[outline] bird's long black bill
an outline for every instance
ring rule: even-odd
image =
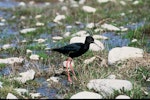
[[[94,41],[94,45],[95,44],[100,48],[102,49],[101,46],[100,46],[96,43]]]

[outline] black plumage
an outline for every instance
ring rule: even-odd
[[[71,64],[73,58],[75,57],[79,57],[80,56],[86,52],[87,52],[89,48],[91,43],[94,43],[94,40],[92,36],[87,36],[84,43],[74,43],[58,48],[54,48],[50,50],[55,51],[56,51],[65,55],[69,57],[67,61],[66,66],[68,76],[68,80],[71,84],[72,82],[72,80],[71,80],[68,68],[68,62],[70,65],[70,67],[74,75],[76,80],[77,80],[74,70]]]
[[[87,51],[88,51],[89,47],[91,43],[94,43],[94,40],[92,36],[87,36],[85,40],[85,43],[74,43],[67,45],[63,47],[51,49],[52,51],[56,51],[65,55],[72,58],[81,56],[83,54]]]

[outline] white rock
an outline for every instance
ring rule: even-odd
[[[32,50],[27,49],[26,52],[27,54],[32,53]]]
[[[121,16],[125,16],[125,13],[120,13]]]
[[[150,77],[145,81],[150,82]]]
[[[93,30],[95,31],[93,32],[97,32],[96,33],[104,30],[101,28],[97,28]]]
[[[43,3],[46,5],[44,6],[48,6],[52,3],[48,2]]]
[[[137,39],[134,39],[130,42],[137,42]]]
[[[122,0],[121,2],[120,0],[120,4],[124,6],[126,5],[126,2]]]
[[[143,55],[144,51],[142,49],[131,47],[118,47],[114,48],[109,51],[108,58],[108,64],[112,65],[113,64],[117,62],[118,61],[123,61],[130,58],[143,57]]]
[[[25,43],[27,42],[27,40],[23,40],[20,42]]]
[[[55,36],[51,38],[54,40],[60,40],[64,38],[60,36],[59,36]]]
[[[84,60],[84,63],[87,64],[91,63],[92,62],[96,59],[96,57],[92,57],[92,58]]]
[[[36,28],[26,28],[28,29],[24,29],[20,30],[20,33],[26,34],[24,33],[32,32],[36,30]]]
[[[5,44],[2,46],[2,50],[3,48],[5,50],[10,48],[13,47],[11,44]]]
[[[25,72],[23,72],[19,74],[21,76],[19,77],[14,77],[14,79],[23,83],[24,83],[29,80],[33,80],[34,79],[35,71],[32,69],[29,70]]]
[[[29,93],[33,100],[35,98],[41,97],[41,94],[39,93]]]
[[[87,36],[87,32],[85,30],[81,30],[77,32],[76,31],[75,35],[82,36]]]
[[[33,40],[39,42],[37,43],[42,43],[46,41],[48,39],[44,39],[40,38],[41,39],[37,39]]]
[[[32,60],[39,60],[39,55],[34,54],[30,55],[29,59],[30,58]]]
[[[101,51],[101,50],[104,50],[105,47],[104,46],[103,43],[101,43],[99,40],[97,40],[96,39],[94,40],[95,43],[91,43],[90,46],[89,50],[92,50],[92,51]],[[95,44],[96,43],[96,44]]]
[[[8,93],[6,99],[18,99],[16,96],[11,93]]]
[[[4,83],[0,82],[0,88],[2,88],[2,84]]]
[[[67,32],[62,36],[66,37],[70,36],[71,33],[69,32]]]
[[[116,75],[110,75],[106,78],[109,79],[116,79]]]
[[[94,23],[90,23],[86,25],[86,27],[92,29],[90,28],[94,28]]]
[[[63,11],[67,11],[68,10],[67,6],[62,6],[61,9]]]
[[[37,19],[42,17],[42,15],[36,15],[35,18]]]
[[[92,43],[90,44],[90,48],[89,49],[93,51],[99,51],[99,50],[103,50],[104,49],[104,45],[101,42],[97,40],[94,40],[95,43]],[[71,43],[84,43],[85,42],[85,39],[86,37],[74,37],[70,39],[70,45]],[[97,43],[95,44],[95,43]],[[96,45],[96,44],[98,44]],[[98,46],[97,46],[98,45]]]
[[[88,6],[84,6],[82,7],[83,11],[90,13],[95,13],[96,11],[96,9],[92,7]]]
[[[37,21],[36,26],[44,26],[44,23],[38,22]]]
[[[87,85],[88,89],[94,89],[96,91],[101,93],[102,95],[102,96],[106,97],[111,95],[115,92],[113,91],[116,90],[121,91],[119,90],[124,88],[126,90],[131,90],[132,88],[132,83],[131,82],[126,80],[112,79],[93,79],[95,80],[90,80],[90,81]]]
[[[19,64],[23,62],[25,60],[23,58],[13,57],[9,57],[11,58],[0,59],[0,63],[8,64],[12,64],[17,63]]]
[[[53,21],[57,23],[58,22],[66,18],[65,15],[57,15],[54,19]]]
[[[83,92],[80,92],[70,97],[72,98],[69,99],[102,99],[102,96],[100,94],[92,92],[85,91],[81,91]]]
[[[17,5],[20,6],[24,6],[22,7],[26,6],[26,3],[25,2],[21,2]]]
[[[5,23],[1,22],[0,21],[0,26],[5,26]]]
[[[120,95],[115,98],[116,99],[130,99],[130,97],[126,95]]]
[[[20,95],[25,95],[23,94],[28,93],[28,90],[23,88],[15,88],[14,90]]]
[[[102,28],[112,31],[119,31],[121,30],[117,27],[110,24],[103,23],[105,24],[101,25]]]
[[[21,16],[20,18],[21,20],[25,20],[26,18],[26,16]]]
[[[6,22],[6,19],[2,18],[1,21],[2,22]]]
[[[120,28],[121,32],[122,30],[123,32],[128,30],[129,29],[122,26]]]
[[[106,3],[111,0],[97,0],[98,3]]]
[[[48,79],[46,80],[48,81],[52,81],[58,83],[60,79],[59,77],[55,77],[53,76]]]
[[[67,64],[68,68],[70,68],[70,63],[68,61],[68,65],[66,60],[65,62],[64,60],[63,65],[65,68]],[[74,61],[71,61],[71,65],[73,68],[74,64]]]
[[[100,35],[93,35],[93,38],[96,39],[101,39],[105,40],[109,38],[108,37]]]
[[[87,0],[79,0],[79,4],[84,4],[86,1]]]
[[[135,5],[139,4],[139,0],[137,0],[133,2],[133,5]]]

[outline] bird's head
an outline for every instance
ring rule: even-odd
[[[97,46],[101,48],[98,44],[94,42],[94,38],[91,36],[87,36],[85,42],[86,43],[91,44],[89,43],[93,43],[97,45]]]
[[[87,36],[85,42],[86,43],[90,43],[88,44],[93,43],[94,43],[94,38],[91,36]]]

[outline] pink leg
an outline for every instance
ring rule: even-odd
[[[72,80],[71,80],[68,68],[68,61],[70,60],[67,60],[66,67],[66,69],[68,77],[68,80],[71,84],[72,82]]]
[[[76,75],[73,68],[71,64],[72,60],[71,58],[70,63],[70,67],[73,73],[76,80],[77,80]]]

